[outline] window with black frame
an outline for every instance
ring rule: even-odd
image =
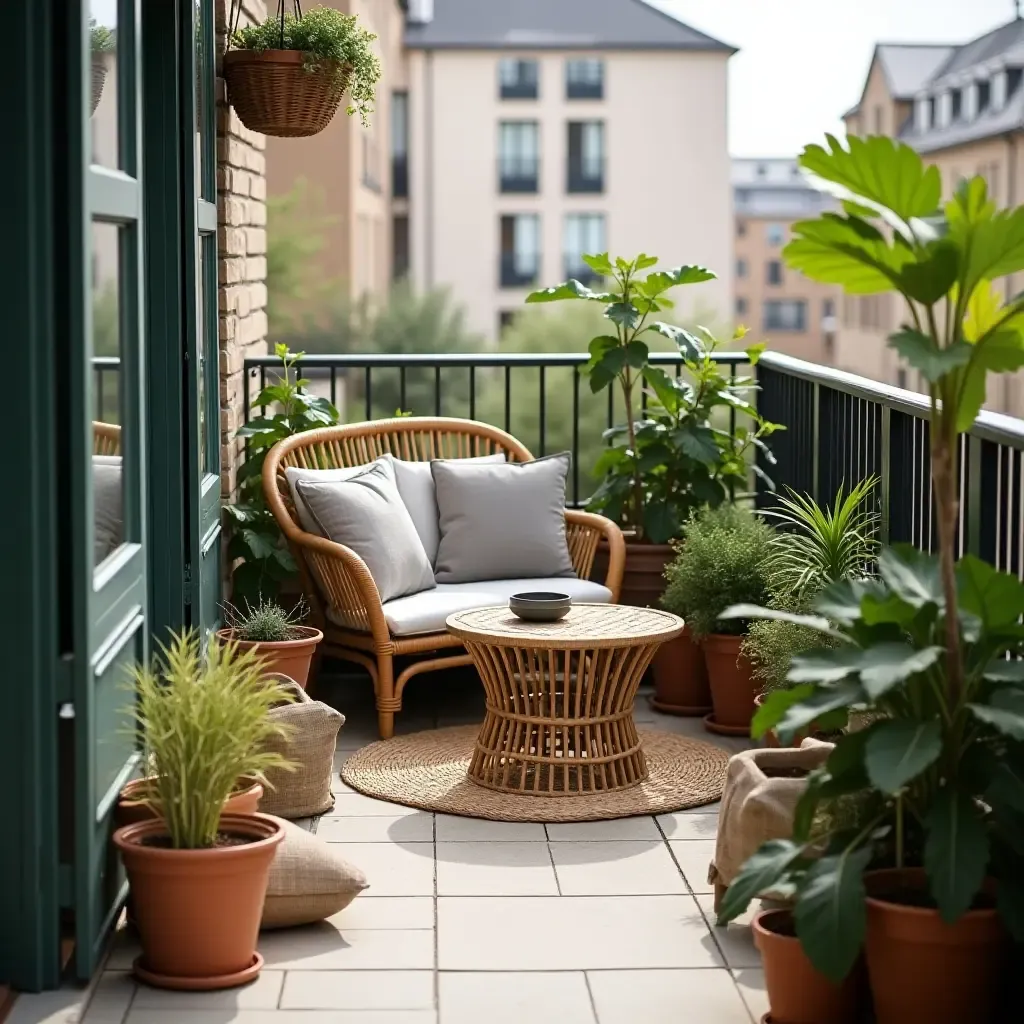
[[[539,278],[540,262],[540,220],[537,214],[502,215],[500,223],[500,258],[499,275],[501,288],[518,288],[533,286]]]
[[[565,277],[575,279],[585,284],[596,282],[598,278],[594,271],[583,261],[583,255],[605,252],[607,248],[604,214],[596,213],[568,214],[565,219],[563,253]]]
[[[503,193],[534,193],[538,192],[539,168],[539,127],[537,121],[504,121],[499,124],[499,190]]]
[[[604,99],[604,62],[596,58],[576,58],[566,61],[566,99]]]
[[[603,120],[568,122],[568,132],[567,193],[600,193],[604,191],[605,133]]]
[[[535,59],[503,58],[499,63],[499,91],[501,99],[537,99],[539,92],[539,65]]]

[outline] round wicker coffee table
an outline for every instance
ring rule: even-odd
[[[633,719],[634,698],[643,675],[659,645],[681,633],[683,620],[663,611],[614,605],[578,604],[558,623],[533,623],[520,620],[506,607],[489,607],[453,614],[447,620],[447,629],[464,642],[484,684],[487,710],[467,775],[477,783],[498,791],[544,796],[610,792],[636,786],[647,779],[646,761]]]

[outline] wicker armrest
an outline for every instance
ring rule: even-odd
[[[567,509],[565,513],[567,538],[574,569],[581,579],[589,578],[599,542],[604,539],[608,546],[608,568],[604,584],[612,593],[612,601],[617,603],[620,594],[625,562],[625,542],[621,529],[610,519],[594,513]]]

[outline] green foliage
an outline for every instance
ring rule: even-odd
[[[308,392],[309,381],[303,378],[293,379],[293,366],[305,353],[291,352],[285,344],[277,344],[274,352],[282,360],[283,376],[262,390],[252,403],[254,407],[267,406],[267,413],[251,420],[237,431],[237,436],[247,440],[246,458],[238,473],[238,502],[225,506],[225,512],[234,523],[228,550],[228,558],[232,562],[242,559],[233,571],[233,589],[236,596],[258,601],[264,595],[275,592],[281,581],[293,575],[297,568],[274,518],[266,503],[262,487],[262,469],[267,453],[279,441],[294,434],[336,424],[339,419],[338,410],[326,399]]]
[[[762,438],[779,427],[762,421],[746,396],[756,389],[751,378],[730,378],[711,357],[718,343],[708,331],[696,333],[650,316],[674,307],[666,294],[673,287],[712,280],[715,275],[703,267],[683,266],[639,276],[656,265],[658,259],[642,254],[630,262],[604,253],[582,257],[590,268],[611,284],[609,291],[596,291],[574,280],[530,294],[527,303],[582,300],[603,305],[604,330],[589,342],[590,359],[583,370],[595,395],[616,384],[621,394],[625,423],[604,434],[610,444],[595,468],[603,482],[588,506],[632,530],[638,538],[662,543],[678,535],[689,513],[703,505],[719,505],[738,481],[745,484],[749,474],[747,451],[757,446],[770,455]],[[686,376],[673,377],[649,361],[651,341],[658,336],[669,340],[685,361]],[[724,409],[737,411],[747,422],[731,431],[721,427],[715,414]],[[764,346],[747,349],[751,361],[756,361]],[[637,389],[646,398],[646,412],[637,407]]]
[[[95,18],[90,18],[89,25],[90,48],[92,53],[106,53],[115,51],[117,46],[116,35],[116,30],[99,24]]]
[[[684,529],[684,538],[674,559],[666,569],[667,586],[661,602],[665,609],[681,616],[695,636],[717,633],[743,634],[746,625],[734,619],[721,621],[718,616],[729,606],[745,602],[762,602],[768,599],[768,561],[771,553],[773,532],[758,516],[739,506],[724,503],[721,507],[705,509],[691,516]]]
[[[174,849],[204,849],[214,845],[223,804],[242,776],[265,780],[267,769],[294,768],[278,753],[266,750],[267,740],[287,733],[267,713],[274,706],[294,699],[279,682],[264,677],[263,664],[255,652],[240,652],[235,644],[221,645],[213,638],[204,652],[197,632],[184,632],[162,648],[153,666],[137,666],[132,673],[138,700],[127,709],[138,725],[144,757],[154,773],[144,798],[164,821]]]
[[[787,678],[792,659],[797,654],[835,646],[836,642],[833,638],[797,624],[782,620],[756,620],[749,624],[748,634],[743,641],[742,650],[751,662],[754,674],[763,693],[770,693],[775,690],[790,687]]]
[[[306,608],[303,602],[291,611],[287,611],[275,602],[261,599],[254,606],[247,601],[243,610],[231,605],[224,605],[225,625],[233,630],[233,639],[248,642],[283,642],[299,638],[302,634],[297,628],[306,614]]]
[[[377,37],[359,26],[357,16],[344,14],[332,8],[317,5],[299,17],[286,13],[283,24],[275,14],[261,24],[239,28],[232,36],[231,44],[237,48],[259,51],[278,49],[299,50],[306,55],[305,69],[309,71],[328,68],[340,79],[351,74],[347,87],[353,103],[346,109],[350,115],[358,112],[364,126],[369,126],[369,114],[374,110],[375,88],[381,76],[381,65],[372,45]]]

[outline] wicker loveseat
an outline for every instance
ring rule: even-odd
[[[407,462],[504,454],[509,461],[532,461],[533,455],[507,432],[482,423],[462,419],[407,417],[318,429],[295,435],[279,442],[268,454],[263,467],[263,489],[269,505],[299,565],[303,590],[310,606],[314,624],[325,632],[316,662],[326,653],[365,666],[373,679],[381,738],[393,736],[394,714],[400,710],[403,688],[414,675],[472,663],[459,641],[442,629],[403,635],[391,628],[373,579],[364,561],[349,548],[303,530],[296,515],[285,475],[285,468],[328,469],[366,465],[386,452]],[[599,543],[603,538],[608,544],[608,569],[604,583],[614,603],[618,599],[624,565],[624,541],[618,526],[602,516],[566,509],[567,540],[574,569],[582,582],[588,580]],[[394,658],[412,655],[434,655],[412,661],[396,675]],[[316,663],[310,676],[315,681]]]

